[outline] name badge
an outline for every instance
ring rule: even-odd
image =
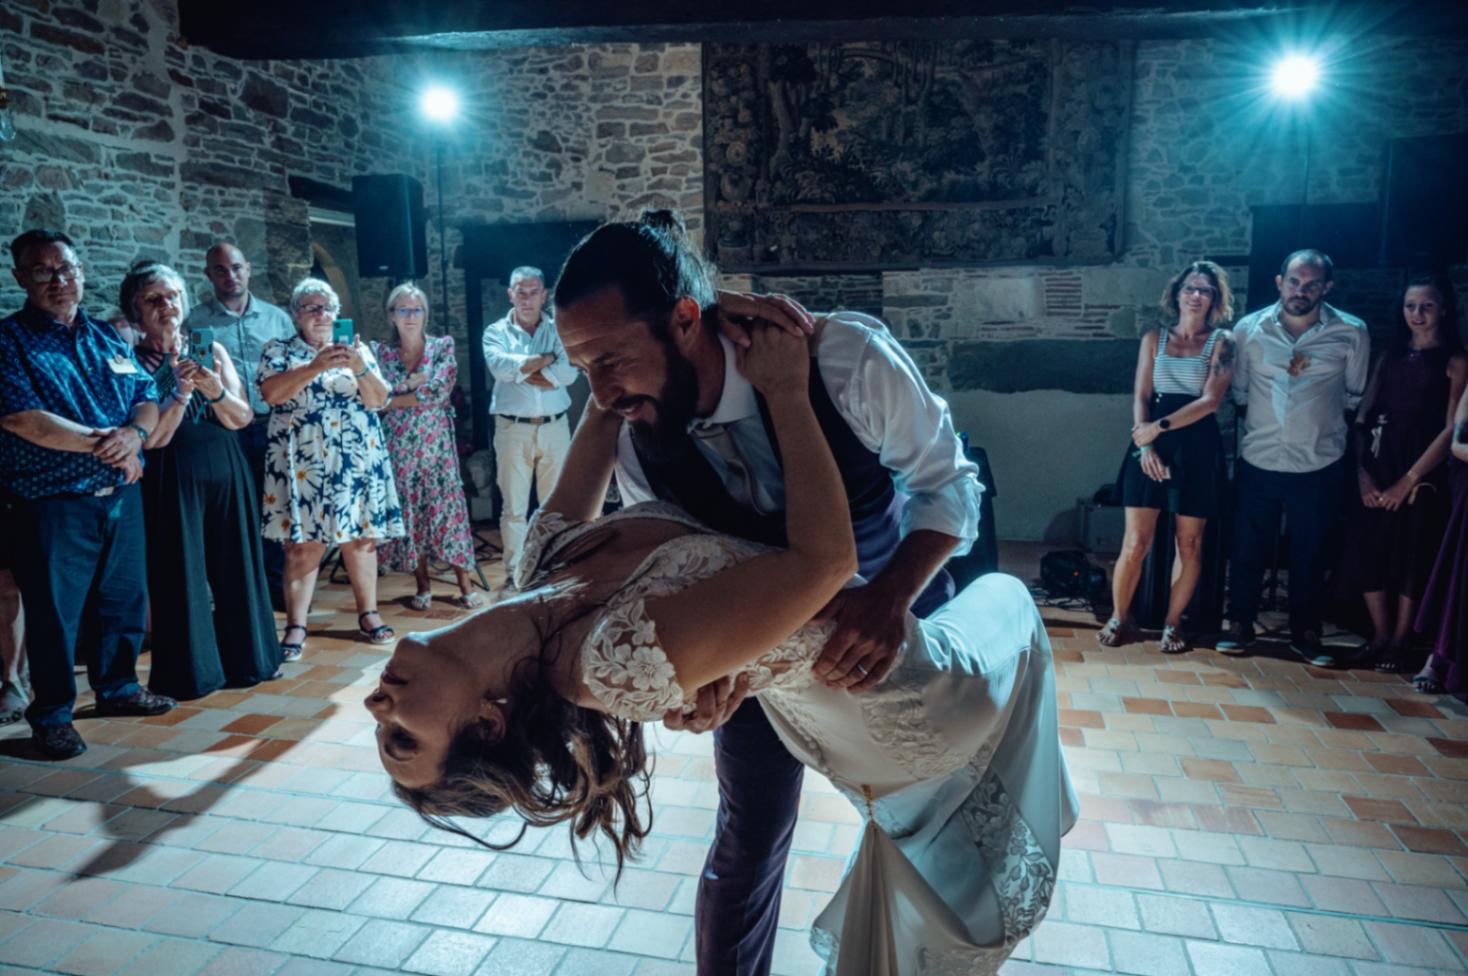
[[[113,373],[119,375],[137,374],[138,370],[136,365],[130,357],[120,355],[109,359],[108,364]]]

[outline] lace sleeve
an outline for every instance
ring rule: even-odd
[[[684,697],[673,667],[658,644],[654,622],[645,615],[645,599],[639,598],[609,610],[589,633],[582,650],[581,671],[586,688],[614,715],[639,721],[658,721],[668,710],[684,708]]]

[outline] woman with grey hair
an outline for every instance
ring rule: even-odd
[[[146,443],[146,465],[142,483],[147,542],[147,571],[152,607],[152,661],[149,689],[176,699],[197,699],[222,687],[248,687],[275,675],[281,662],[265,578],[256,504],[248,464],[233,432],[251,422],[252,412],[236,369],[225,348],[217,343],[192,351],[180,328],[189,305],[185,285],[173,268],[154,262],[140,262],[124,277],[119,306],[140,337],[134,353],[156,382],[161,403],[159,424]]]
[[[273,340],[265,345],[256,379],[261,397],[273,407],[268,432],[262,516],[263,536],[284,542],[287,627],[281,643],[288,661],[300,657],[306,634],[306,621],[321,561],[328,546],[338,546],[356,599],[360,635],[372,643],[387,643],[396,636],[383,622],[376,608],[377,542],[401,536],[405,530],[393,476],[377,413],[387,401],[389,390],[369,349],[354,335],[350,344],[333,341],[333,323],[341,305],[336,293],[326,281],[307,277],[294,288],[289,307],[298,334],[289,340]]]

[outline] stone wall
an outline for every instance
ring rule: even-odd
[[[0,9],[0,47],[21,136],[0,148],[0,229],[47,223],[75,234],[87,264],[92,307],[111,304],[123,270],[139,256],[170,259],[202,290],[202,250],[216,236],[236,239],[255,263],[257,290],[278,300],[317,259],[341,275],[364,333],[381,335],[383,280],[355,281],[348,231],[312,230],[306,201],[291,195],[290,176],[346,189],[353,174],[407,172],[422,180],[433,215],[435,136],[419,122],[413,95],[430,78],[453,82],[462,92],[466,116],[442,138],[449,252],[460,264],[460,226],[630,217],[649,205],[678,208],[696,234],[702,231],[704,192],[701,49],[696,45],[603,45],[311,62],[239,62],[191,47],[180,37],[171,0],[12,0]],[[817,307],[850,307],[883,314],[937,388],[953,401],[957,425],[1005,447],[994,460],[1005,493],[1000,532],[1019,539],[1054,535],[1064,507],[1112,474],[1111,451],[1094,448],[1118,409],[1124,422],[1129,353],[1140,330],[1157,324],[1156,299],[1169,273],[1194,256],[1225,256],[1242,292],[1251,240],[1250,206],[1298,203],[1304,192],[1305,117],[1287,115],[1255,89],[1262,52],[1232,42],[1196,40],[1137,44],[1122,257],[1107,265],[897,269],[861,275],[732,276],[730,284],[787,292]],[[1355,203],[1379,200],[1388,138],[1468,130],[1468,40],[1379,38],[1340,51],[1329,92],[1309,112],[1311,203]],[[1380,332],[1391,323],[1395,270],[1343,271],[1337,293],[1341,306],[1366,313]],[[1011,429],[1018,419],[1044,430],[1054,457],[1092,460],[1038,470]],[[461,384],[468,387],[462,273],[451,269],[449,330],[461,337]],[[428,288],[436,314],[439,304],[437,227],[430,218]],[[486,317],[503,313],[502,292],[486,288]],[[21,295],[7,279],[0,302],[13,309]]]
[[[173,5],[139,0],[15,0],[0,11],[6,79],[12,94],[19,137],[6,147],[0,177],[0,228],[13,229],[40,224],[63,228],[75,237],[88,269],[89,304],[97,311],[114,300],[123,271],[140,256],[174,262],[202,292],[203,252],[216,237],[236,239],[254,263],[257,292],[280,300],[313,262],[306,203],[290,196],[289,175],[347,186],[352,174],[421,166],[413,140],[380,124],[390,88],[384,59],[328,62],[237,62],[191,47],[178,36]],[[11,282],[2,299],[11,308],[20,298]]]
[[[697,45],[616,45],[540,48],[438,57],[428,62],[413,62],[412,74],[452,81],[460,91],[466,117],[453,126],[444,144],[445,220],[452,264],[462,270],[460,225],[506,224],[634,218],[649,207],[682,211],[694,238],[701,238],[703,187],[700,59]],[[462,386],[468,386],[463,274],[450,271],[450,332],[457,336]],[[435,172],[426,166],[422,176],[429,202],[429,289],[437,312],[438,231],[433,203],[436,191]],[[502,282],[485,281],[484,320],[500,317],[508,310]]]

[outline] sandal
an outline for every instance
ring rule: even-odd
[[[466,610],[473,610],[481,608],[485,605],[485,598],[483,594],[472,589],[470,592],[460,595],[456,600],[457,605]]]
[[[1165,654],[1176,654],[1186,651],[1188,646],[1186,641],[1179,632],[1179,627],[1168,625],[1163,628],[1159,641],[1161,651]]]
[[[305,625],[293,624],[288,624],[282,637],[280,644],[283,662],[290,662],[297,661],[302,657],[305,637],[308,633]],[[292,630],[300,630],[304,638],[299,642],[287,642],[286,638]]]
[[[379,612],[375,609],[358,614],[359,634],[372,644],[383,644],[392,641],[395,637],[395,632],[385,624],[381,624],[369,630],[362,624],[366,617]]]
[[[1123,628],[1123,622],[1119,619],[1114,617],[1109,619],[1105,626],[1095,634],[1095,639],[1101,646],[1110,647],[1116,647],[1124,643]]]
[[[409,599],[408,604],[409,608],[415,611],[426,611],[430,609],[432,600],[432,591],[415,592],[415,595]]]
[[[29,698],[21,684],[14,682],[6,681],[0,689],[0,726],[12,724],[19,721],[24,715],[29,703]]]
[[[1405,672],[1410,669],[1410,663],[1407,659],[1408,650],[1405,646],[1392,644],[1388,646],[1381,651],[1373,667],[1377,673],[1393,674]]]
[[[1442,677],[1429,661],[1412,680],[1415,689],[1418,693],[1438,695],[1445,693],[1446,689],[1443,683]]]
[[[1351,665],[1361,667],[1373,667],[1389,651],[1390,642],[1379,638],[1375,638],[1360,646],[1351,656]]]

